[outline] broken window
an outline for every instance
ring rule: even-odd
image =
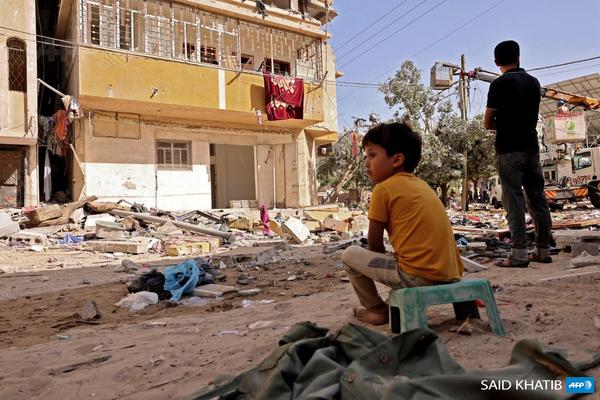
[[[147,10],[146,21],[147,25],[146,34],[147,46],[146,51],[152,54],[165,57],[173,57],[173,39],[174,37],[171,25],[171,9],[169,4],[153,1],[146,1]]]
[[[243,70],[255,71],[254,70],[255,67],[254,62],[254,56],[245,54],[241,54],[241,66]]]
[[[178,6],[173,6],[174,26],[175,58],[188,60],[197,61],[197,38],[196,15],[191,8]]]
[[[27,92],[27,79],[26,56],[26,45],[23,40],[15,38],[7,38],[8,60],[8,82],[9,90],[12,91]]]
[[[157,158],[157,164],[159,168],[172,169],[188,169],[191,165],[191,142],[171,141],[160,140],[156,142]]]
[[[278,60],[273,60],[273,66],[271,69],[271,62],[270,58],[265,60],[266,70],[268,71],[278,75],[290,76],[290,64],[287,62],[282,61]]]

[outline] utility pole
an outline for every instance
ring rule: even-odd
[[[462,53],[461,58],[460,85],[459,89],[460,95],[461,114],[465,127],[464,135],[466,141],[467,138],[466,126],[468,118],[468,98],[467,83],[466,68],[465,55]],[[468,146],[465,146],[464,152],[463,167],[462,203],[461,201],[462,211],[468,211]]]

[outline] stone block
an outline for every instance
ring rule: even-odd
[[[119,252],[131,254],[144,254],[148,252],[149,239],[144,237],[140,237],[122,241],[112,240],[93,240],[84,242],[82,248],[85,250],[104,252]]]
[[[95,232],[96,237],[103,239],[122,239],[124,236],[126,228],[125,225],[116,222],[104,221],[95,221]]]
[[[346,232],[348,232],[349,228],[349,223],[331,218],[327,218],[323,223],[323,227],[327,229],[334,230],[341,233]]]
[[[166,248],[166,256],[182,256],[196,254],[202,254],[210,251],[211,244],[207,241],[196,241],[198,242],[185,243],[168,245]]]
[[[269,247],[242,247],[218,254],[211,257],[211,265],[217,265],[221,262],[228,266],[233,266],[237,264],[259,264],[268,262],[271,258],[274,250],[273,247],[267,246]]]
[[[300,244],[310,237],[310,232],[308,228],[298,219],[291,217],[286,221],[282,225],[283,230],[290,235],[293,241]]]
[[[194,296],[205,297],[221,297],[225,294],[237,291],[235,287],[223,285],[215,284],[207,284],[205,285],[199,286],[194,289],[193,294]]]

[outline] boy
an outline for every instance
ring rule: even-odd
[[[463,266],[454,239],[452,229],[443,205],[433,190],[423,181],[412,174],[421,158],[421,139],[409,126],[399,123],[379,124],[368,131],[361,142],[366,154],[365,168],[369,179],[374,185],[369,211],[368,250],[358,246],[350,246],[342,253],[342,262],[357,295],[364,308],[355,309],[354,313],[358,320],[376,325],[382,325],[388,322],[388,306],[377,293],[374,280],[393,288],[433,285],[461,280]],[[385,254],[383,238],[385,228],[396,253]]]

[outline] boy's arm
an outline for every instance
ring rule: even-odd
[[[385,224],[377,220],[369,219],[368,240],[368,244],[369,250],[381,253],[385,253],[385,248],[383,239],[383,235],[385,227]]]

